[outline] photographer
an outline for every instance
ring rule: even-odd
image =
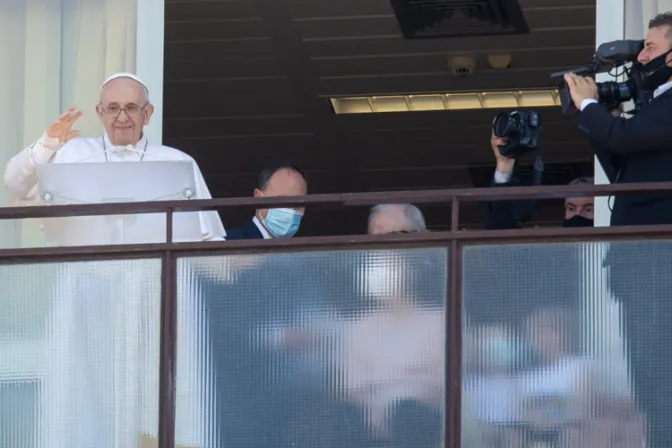
[[[672,379],[672,332],[669,327],[672,320],[672,277],[669,270],[672,265],[672,251],[666,242],[651,243],[642,241],[634,243],[612,243],[604,264],[610,268],[609,285],[616,298],[621,302],[630,369],[636,401],[647,420],[647,447],[652,448],[672,448]],[[653,91],[653,99],[642,106],[640,111],[630,119],[613,116],[607,108],[599,104],[598,87],[592,79],[570,74],[564,75],[574,104],[580,111],[577,127],[590,138],[596,155],[611,182],[641,182],[672,181],[672,30],[672,12],[668,12],[651,19],[643,48],[637,58],[641,75],[641,89]],[[661,224],[672,223],[672,196],[663,194],[650,194],[641,196],[616,196],[610,221],[612,226]]]
[[[486,204],[486,228],[491,229],[511,229],[520,227],[521,223],[529,220],[532,217],[535,201],[508,200],[506,201],[491,201]],[[496,160],[496,168],[491,186],[496,187],[521,186],[520,182],[514,174],[515,158],[503,156],[499,148],[507,143],[506,137],[497,137],[493,131],[491,135],[490,144]],[[576,227],[593,226],[593,211],[594,199],[590,197],[565,198],[564,210],[565,208],[563,227]],[[572,181],[569,185],[582,184],[594,184],[592,177],[580,177]]]

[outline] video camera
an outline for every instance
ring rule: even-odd
[[[644,40],[623,40],[601,44],[586,66],[576,69],[551,74],[552,79],[563,78],[566,73],[572,73],[583,76],[609,72],[616,68],[623,67],[623,72],[611,75],[615,78],[625,73],[628,78],[625,82],[610,81],[597,84],[598,90],[598,102],[609,109],[617,109],[621,103],[633,100],[635,105],[634,110],[628,113],[635,113],[652,98],[652,93],[642,88],[643,73],[640,64],[636,63],[638,55],[644,47]],[[563,114],[568,115],[575,114],[577,110],[572,100],[567,84],[563,81],[559,89],[562,110]],[[629,67],[625,65],[630,63],[634,63]]]

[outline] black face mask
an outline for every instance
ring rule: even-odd
[[[672,67],[669,67],[666,63],[666,59],[672,50],[672,48],[663,54],[651,60],[647,63],[640,66],[642,73],[642,83],[641,87],[647,90],[654,90],[669,81],[670,77],[672,77]]]
[[[571,228],[582,227],[593,227],[594,221],[579,215],[576,215],[571,218],[563,221],[563,227]]]

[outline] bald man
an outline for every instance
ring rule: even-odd
[[[247,225],[231,229],[227,234],[227,240],[246,239],[263,239],[290,238],[294,236],[299,229],[303,216],[304,210],[301,206],[294,208],[283,208],[257,209],[254,217]],[[275,167],[264,169],[260,174],[257,181],[257,186],[253,193],[255,197],[301,196],[307,194],[307,181],[304,172],[298,167],[291,165],[281,165]]]
[[[38,432],[39,448],[84,447],[124,448],[138,446],[141,437],[155,438],[157,434],[160,307],[160,268],[156,264],[139,261],[110,260],[104,262],[62,263],[51,295],[48,322],[45,326],[45,370],[40,390]],[[143,134],[143,129],[150,121],[153,111],[147,87],[136,75],[121,72],[107,79],[101,86],[99,102],[95,109],[105,132],[101,137],[84,138],[72,127],[84,113],[72,106],[49,126],[42,137],[10,160],[5,170],[5,184],[16,205],[41,205],[36,165],[52,163],[145,163],[149,161],[190,161],[193,165],[196,199],[212,198],[198,167],[191,157],[179,150],[150,142]],[[203,446],[201,425],[197,418],[205,413],[199,400],[207,386],[198,356],[209,349],[200,342],[194,315],[197,300],[184,300],[178,313],[178,343],[189,362],[178,362],[176,387],[180,412],[176,419],[176,443]],[[225,232],[217,212],[200,212],[199,217],[203,240],[224,239]],[[197,294],[180,292],[197,299]]]
[[[371,209],[368,220],[368,233],[372,235],[379,235],[395,233],[408,233],[423,232],[427,231],[424,217],[419,208],[411,204],[380,204]]]

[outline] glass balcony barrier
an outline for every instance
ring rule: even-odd
[[[472,447],[511,446],[641,447],[645,441],[664,444],[670,428],[667,346],[672,258],[672,229],[667,227],[464,231],[454,230],[421,234],[300,238],[285,241],[125,244],[96,246],[8,249],[0,250],[0,302],[0,446],[15,447],[223,447]],[[332,198],[335,205],[366,205],[384,202],[452,202],[455,225],[461,198],[483,200],[484,191],[428,193],[423,201],[418,192]],[[525,195],[575,195],[570,186],[554,191],[521,192]],[[146,211],[158,213],[161,207],[179,209],[184,204],[149,204]],[[124,205],[107,205],[118,215]]]

